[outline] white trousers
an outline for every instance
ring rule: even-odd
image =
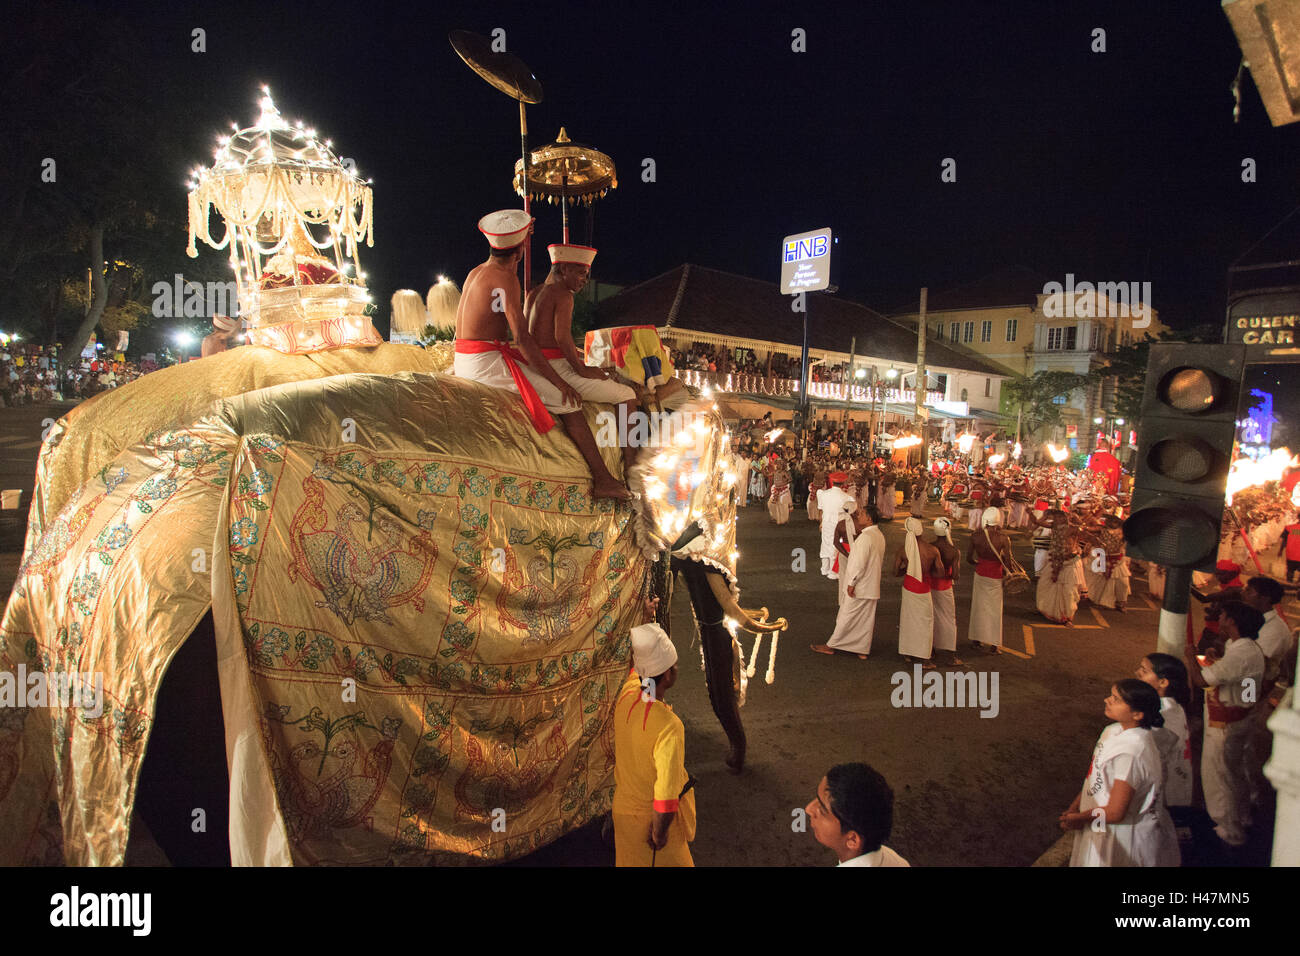
[[[1252,730],[1250,717],[1230,723],[1223,727],[1210,727],[1207,708],[1205,724],[1201,769],[1202,784],[1207,812],[1216,824],[1215,830],[1223,841],[1232,846],[1242,846],[1246,841],[1246,829],[1250,820],[1250,789],[1247,762],[1247,746]]]

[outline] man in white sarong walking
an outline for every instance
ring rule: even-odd
[[[954,583],[960,569],[960,555],[951,538],[951,522],[946,518],[938,518],[933,525],[935,536],[934,545],[938,551],[944,574],[930,579],[931,595],[934,608],[934,649],[950,652],[952,656],[951,665],[956,666],[965,666],[956,653],[957,637],[957,627],[954,590]]]
[[[880,582],[885,552],[885,542],[871,509],[860,508],[852,516],[857,533],[840,580],[845,592],[837,617],[833,633],[827,644],[811,644],[812,651],[828,655],[837,650],[857,654],[860,659],[866,659],[871,650],[876,612],[880,596]]]
[[[920,519],[910,516],[906,521],[904,545],[897,555],[895,562],[895,575],[903,577],[900,614],[899,651],[910,663],[921,663],[924,669],[934,669],[935,665],[929,661],[933,652],[934,626],[934,609],[930,594],[929,580],[944,573],[938,550],[931,544],[923,540],[924,525]]]
[[[990,653],[1001,653],[1002,636],[1004,564],[1009,567],[1012,555],[1009,537],[998,527],[1001,515],[997,508],[987,508],[982,515],[982,530],[972,535],[968,559],[975,569],[973,585],[968,639],[977,646],[985,646]]]

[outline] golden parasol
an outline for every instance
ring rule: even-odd
[[[566,130],[562,127],[556,141],[532,151],[527,171],[528,197],[561,203],[563,222],[563,242],[569,243],[568,205],[579,202],[589,205],[617,186],[617,175],[614,162],[609,156],[591,147],[570,141]],[[516,193],[523,195],[524,163],[520,160],[515,163],[513,186]]]

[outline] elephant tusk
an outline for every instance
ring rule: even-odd
[[[752,619],[748,613],[739,606],[735,598],[731,593],[721,575],[711,573],[707,575],[710,588],[725,613],[737,622],[742,628],[755,634],[783,630],[788,626],[785,619],[781,618],[774,622],[758,622]]]

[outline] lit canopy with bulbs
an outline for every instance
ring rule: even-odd
[[[286,352],[305,352],[382,342],[364,312],[369,300],[357,253],[360,242],[373,246],[371,187],[334,154],[330,140],[322,140],[301,122],[291,126],[278,111],[267,88],[263,87],[261,114],[254,125],[219,137],[212,167],[195,169],[190,183],[188,256],[197,257],[197,239],[216,249],[228,249],[237,287],[241,315],[250,329],[250,341]],[[225,220],[225,232],[219,240],[212,235],[211,222],[213,209]]]

